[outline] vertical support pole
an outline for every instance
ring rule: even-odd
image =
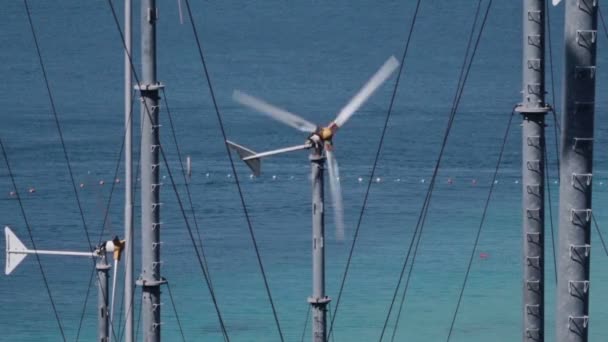
[[[161,338],[161,315],[160,286],[163,282],[160,271],[160,206],[159,157],[160,146],[159,137],[159,89],[163,86],[156,80],[156,24],[158,13],[154,0],[141,0],[141,37],[142,41],[141,50],[142,66],[141,83],[137,86],[141,94],[142,104],[141,170],[142,246],[142,272],[138,283],[142,288],[142,322],[144,341],[149,342],[159,342]]]
[[[327,305],[331,299],[325,295],[325,264],[324,241],[324,168],[325,158],[322,154],[323,148],[316,145],[312,150],[310,157],[311,164],[312,194],[312,255],[313,274],[312,275],[313,294],[307,300],[311,304],[312,316],[312,342],[326,342],[326,321]]]
[[[109,317],[108,300],[109,296],[108,285],[108,272],[110,268],[106,260],[105,250],[102,251],[96,263],[96,269],[98,281],[98,303],[97,307],[98,315],[98,341],[103,342],[109,341]]]
[[[124,212],[125,238],[126,242],[125,249],[126,256],[125,261],[124,300],[125,300],[124,310],[125,322],[125,342],[134,342],[133,316],[134,304],[133,298],[134,290],[134,279],[133,218],[132,153],[132,123],[133,119],[132,110],[132,72],[131,68],[132,44],[132,14],[131,16],[132,5],[131,0],[125,0],[124,15],[124,38],[125,44],[124,65],[125,73],[124,86],[125,106],[124,110],[125,118],[125,205]]]
[[[567,0],[565,4],[565,59],[564,110],[562,118],[560,188],[559,227],[559,247],[556,326],[556,342],[586,342],[588,338],[590,240],[593,146],[597,26],[597,0]]]
[[[545,0],[523,0],[523,58],[522,62],[523,76],[523,101],[516,109],[522,116],[522,187],[523,193],[522,200],[523,222],[523,302],[522,308],[523,318],[522,341],[527,342],[544,342],[544,232],[545,136],[545,116],[549,109],[545,103],[545,60],[544,56],[545,42]]]

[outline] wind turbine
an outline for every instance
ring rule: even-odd
[[[125,241],[115,238],[109,241],[104,241],[91,252],[66,251],[52,250],[28,249],[25,245],[8,226],[5,226],[5,274],[10,275],[21,263],[29,254],[46,255],[73,256],[92,258],[97,260],[95,267],[97,272],[98,282],[98,340],[111,342],[110,326],[113,322],[114,302],[118,262],[124,249]],[[108,272],[111,267],[107,262],[107,253],[113,253],[114,261],[114,278],[111,299],[110,303],[108,287]],[[111,302],[111,308],[108,307]]]
[[[338,164],[334,154],[333,138],[336,133],[377,89],[390,77],[400,64],[395,57],[391,56],[348,103],[343,107],[334,120],[324,127],[313,124],[297,115],[277,107],[257,98],[237,90],[233,94],[233,99],[237,102],[298,130],[309,134],[304,144],[258,153],[230,141],[225,142],[235,150],[257,177],[261,174],[261,158],[288,152],[306,149],[311,149],[310,157],[312,176],[313,245],[313,295],[307,299],[313,310],[312,336],[314,342],[326,342],[326,307],[330,300],[325,294],[324,241],[324,205],[323,174],[325,159],[328,163],[329,184],[333,205],[337,239],[342,240],[344,236],[343,207]]]

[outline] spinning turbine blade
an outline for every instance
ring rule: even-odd
[[[345,236],[345,231],[343,213],[343,203],[340,183],[339,174],[339,170],[336,158],[332,150],[332,145],[327,145],[326,151],[329,179],[329,183],[334,212],[334,217],[336,229],[336,239],[342,241]]]
[[[233,99],[243,105],[247,106],[280,122],[304,132],[311,133],[315,131],[317,127],[308,121],[294,114],[274,106],[260,99],[254,97],[242,92],[235,90],[233,93]]]
[[[398,67],[399,63],[395,57],[391,56],[375,74],[370,79],[339,113],[334,121],[338,127],[342,127],[344,124],[380,86],[385,82]]]

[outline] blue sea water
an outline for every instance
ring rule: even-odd
[[[344,103],[390,55],[401,57],[416,1],[190,1],[228,137],[258,151],[302,143],[306,136],[233,104],[230,95],[237,88],[269,100],[320,124],[328,123]],[[336,341],[377,341],[440,148],[477,1],[423,0],[382,151],[366,210],[334,328]],[[396,336],[399,341],[442,341],[446,339],[511,109],[521,98],[521,4],[516,1],[494,1],[452,130],[441,167]],[[158,76],[167,87],[162,103],[169,104],[181,150],[193,159],[191,190],[217,300],[232,341],[279,341],[278,335],[235,184],[197,51],[189,20],[180,25],[177,1],[159,1],[158,48]],[[93,242],[99,239],[123,136],[122,44],[107,2],[31,0],[30,6],[74,175],[86,223]],[[6,1],[0,14],[0,131],[38,248],[83,251],[89,249],[22,1]],[[304,151],[264,160],[262,177],[250,180],[248,168],[239,163],[236,167],[286,342],[301,340],[311,287],[309,166]],[[451,341],[514,341],[521,338],[521,146],[520,117],[515,117]],[[394,83],[394,76],[348,123],[334,140],[340,165],[347,231],[345,242],[334,239],[331,212],[327,218],[327,294],[336,299]],[[163,166],[162,215],[162,275],[168,279],[187,340],[223,341],[218,321],[167,172]],[[0,276],[0,323],[3,341],[62,340],[35,258],[29,257],[11,276]],[[46,256],[41,258],[67,339],[75,341],[91,268],[89,260]],[[599,33],[596,121],[594,212],[603,232],[608,222],[608,171],[603,147],[608,141],[606,85],[604,35]],[[602,341],[608,333],[607,258],[593,230],[590,341]],[[27,245],[31,246],[17,201],[8,195],[13,189],[4,163],[0,169],[0,223],[11,226]],[[563,7],[551,9],[551,28],[555,75],[555,108],[560,109]],[[162,142],[182,200],[187,199],[165,106],[161,110]],[[549,220],[547,216],[546,282],[547,294],[547,341],[553,340],[554,276]],[[122,234],[123,183],[114,191],[104,238]],[[163,290],[162,336],[171,342],[181,339],[168,291]],[[95,340],[96,330],[95,288],[86,309],[80,340]],[[554,214],[558,205],[552,118],[548,118],[548,138],[551,163],[551,196]],[[114,1],[121,19],[122,1]],[[554,91],[549,87],[548,101],[553,101]],[[389,325],[389,337],[395,324],[393,316]],[[140,20],[137,1],[134,22]]]

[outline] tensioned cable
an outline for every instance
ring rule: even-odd
[[[72,186],[83,227],[89,247],[93,247],[85,218],[84,213],[76,185],[73,171],[71,165],[61,127],[53,96],[51,91],[50,84],[47,74],[45,65],[42,56],[35,28],[33,22],[30,9],[27,0],[23,0],[31,31],[44,81],[51,108],[63,151],[64,158],[65,158]],[[62,335],[65,341],[65,336],[62,329]],[[93,259],[91,264],[95,265],[95,261]],[[114,335],[114,329],[112,324],[112,332]],[[87,289],[87,296],[89,292]]]
[[[165,100],[165,104],[174,142],[176,148],[177,154],[180,164],[185,186],[190,207],[197,234],[199,245],[201,250],[201,254],[203,259],[204,266],[207,271],[212,289],[213,287],[212,280],[210,276],[209,269],[205,253],[203,246],[203,243],[198,223],[195,212],[192,198],[188,180],[187,181],[186,171],[183,164],[181,152],[179,146],[175,129],[172,118],[171,111],[169,106],[168,99],[166,92],[163,87],[162,90]]]
[[[463,295],[474,258],[475,253],[486,216],[489,205],[494,188],[495,183],[502,159],[508,136],[515,111],[512,111],[511,115],[510,115],[500,151],[492,180],[482,215],[479,227],[478,228],[476,236],[469,260],[467,268],[459,296],[457,304],[452,320],[446,342],[450,340],[463,296]]]
[[[186,340],[182,326],[177,310],[169,282],[167,280],[167,283],[166,283],[168,291],[176,319],[182,339],[185,342]]]
[[[599,227],[596,219],[595,216],[592,215],[592,219],[594,223],[596,229],[600,238],[603,248],[607,256],[608,256],[608,250],[605,242],[599,229]]]
[[[304,321],[304,326],[301,337],[301,342],[304,342],[305,337],[310,316],[310,312],[311,310],[309,305],[307,305],[307,310],[306,317]]]
[[[559,179],[560,170],[559,153],[559,146],[558,131],[560,131],[559,122],[555,110],[555,97],[554,63],[552,50],[551,29],[550,10],[548,2],[545,2],[546,23],[545,27],[545,31],[547,35],[548,43],[549,60],[551,80],[551,97],[552,105],[550,106],[554,123],[554,142],[555,148],[558,179]],[[557,267],[555,243],[555,232],[553,220],[552,207],[551,188],[549,170],[548,151],[546,147],[546,138],[545,140],[544,149],[545,161],[545,173],[546,185],[549,209],[549,215],[551,231],[551,236],[553,260],[555,272],[554,273],[555,281],[557,284]]]
[[[548,41],[548,47],[550,67],[551,83],[551,87],[552,91],[551,93],[552,101],[551,110],[554,122],[554,141],[556,156],[558,175],[560,174],[560,163],[559,146],[559,142],[558,131],[562,132],[561,131],[560,123],[557,117],[555,110],[555,92],[554,69],[554,63],[552,49],[550,17],[550,13],[549,4],[546,0],[545,5],[546,18],[547,18],[545,31],[547,35]]]
[[[35,251],[37,248],[33,237],[33,233],[25,212],[24,206],[12,171],[4,144],[0,137],[0,144],[8,172],[9,177],[11,180],[15,193],[28,233],[32,247]],[[39,254],[34,253],[40,270],[51,305],[52,309],[53,310],[60,333],[64,342],[66,341],[66,337],[60,319],[51,291]]]
[[[68,154],[57,112],[50,86],[41,52],[36,33],[33,23],[29,6],[27,0],[23,0],[27,14],[30,27],[35,45],[38,58],[51,107],[60,139],[61,144],[69,173],[74,194],[75,195],[79,211],[83,226],[89,246],[93,248],[91,241],[80,200]]]
[[[196,42],[205,77],[206,78],[210,94],[215,110],[223,140],[237,188],[244,215],[246,219],[249,231],[256,255],[259,266],[263,279],[267,294],[269,300],[276,325],[281,341],[284,341],[284,339],[276,309],[272,298],[270,289],[263,265],[259,249],[257,244],[250,217],[248,212],[236,169],[229,147],[225,142],[227,140],[227,136],[219,108],[212,85],[209,72],[208,71],[201,44],[192,13],[189,0],[185,0],[186,7],[193,32]]]
[[[404,288],[397,316],[395,320],[395,325],[391,338],[391,342],[395,341],[396,334],[398,330],[398,323],[399,323],[403,307],[405,300],[405,293],[407,290],[407,284],[408,286],[407,282]],[[416,243],[417,245],[420,239],[419,237]],[[408,277],[408,281],[409,283],[409,279]],[[411,271],[411,266],[410,269]]]
[[[403,71],[406,57],[408,52],[416,21],[420,8],[421,0],[418,0],[414,12],[405,44],[404,52],[402,56],[397,76],[391,97],[389,107],[386,114],[382,131],[372,166],[372,170],[368,181],[356,228],[354,234],[346,264],[341,281],[333,315],[330,325],[328,335],[328,339],[331,337],[335,320],[338,314],[339,305],[341,300],[349,270],[360,229],[368,200],[372,183],[380,157],[385,137],[395,101],[398,88]]]
[[[119,320],[118,333],[119,337],[118,341],[122,341],[125,331],[126,321],[123,321],[124,305],[124,291],[122,291],[120,313]],[[138,179],[140,170],[141,154],[141,150],[138,156],[137,163],[135,168],[136,172],[134,179]],[[140,182],[132,182],[132,188],[133,198],[135,198],[137,194],[137,186]],[[128,307],[127,312],[128,314],[134,309],[135,303],[131,302]],[[133,285],[131,290],[133,299],[135,293],[136,285]],[[140,125],[140,138],[144,127]],[[129,262],[128,255],[124,262],[126,263]],[[132,246],[135,247],[134,240]],[[133,106],[131,106],[131,111],[133,110]],[[125,275],[126,273],[126,267],[125,269]]]
[[[552,252],[553,258],[555,283],[557,284],[557,267],[556,256],[555,239],[553,219],[552,208],[552,204],[550,184],[550,177],[548,163],[548,159],[546,143],[543,146],[544,151],[545,173],[545,181],[547,192],[548,205],[549,211],[549,215],[551,231]]]
[[[492,2],[489,2],[480,30],[472,51],[470,50],[474,35],[477,21],[479,16],[482,0],[479,0],[466,49],[455,95],[440,150],[423,205],[413,234],[409,244],[403,265],[391,301],[379,340],[382,340],[388,324],[392,311],[407,265],[417,233],[421,236],[424,228],[424,224],[430,203],[440,165],[447,142],[464,89],[478,46]],[[413,262],[409,269],[413,269]],[[403,295],[406,295],[406,288]],[[469,59],[469,52],[471,55]]]
[[[331,320],[332,314],[331,305],[331,301],[328,305],[328,315],[330,320]],[[331,336],[331,341],[334,342],[335,342],[335,334]],[[328,340],[326,341],[329,341],[329,337]]]
[[[137,321],[136,325],[135,338],[134,340],[136,341],[140,340],[138,338],[141,322],[142,310],[139,310],[138,315]],[[139,302],[139,306],[141,307],[143,298],[143,296],[139,296],[140,300]]]
[[[111,186],[104,214],[102,226],[97,245],[101,244],[103,236],[105,232],[107,222],[109,215],[112,199],[122,159],[122,155],[125,146],[126,132],[124,133],[120,147]],[[76,337],[76,341],[79,341],[82,325],[84,320],[89,296],[93,278],[96,273],[96,269],[93,267],[89,279],[88,286],[79,321]],[[133,98],[132,96],[131,106],[131,110],[129,114],[129,124],[132,118],[133,108]],[[119,323],[118,332],[118,336],[120,336],[120,325]],[[112,330],[114,330],[114,325],[112,321],[111,324]]]
[[[191,242],[192,242],[199,266],[203,274],[203,277],[210,292],[211,297],[225,340],[229,342],[229,338],[227,332],[219,307],[218,301],[212,288],[206,271],[203,264],[200,253],[197,247],[193,232],[188,219],[182,202],[178,192],[176,184],[163,148],[162,144],[159,144],[159,151],[161,155],[173,188],[181,212],[184,219]],[[141,84],[133,63],[132,57],[127,48],[124,37],[115,9],[111,0],[106,1],[110,7],[115,24],[120,36],[123,47],[128,57],[133,74],[137,84]],[[152,120],[149,108],[144,101],[144,109],[149,119]]]

